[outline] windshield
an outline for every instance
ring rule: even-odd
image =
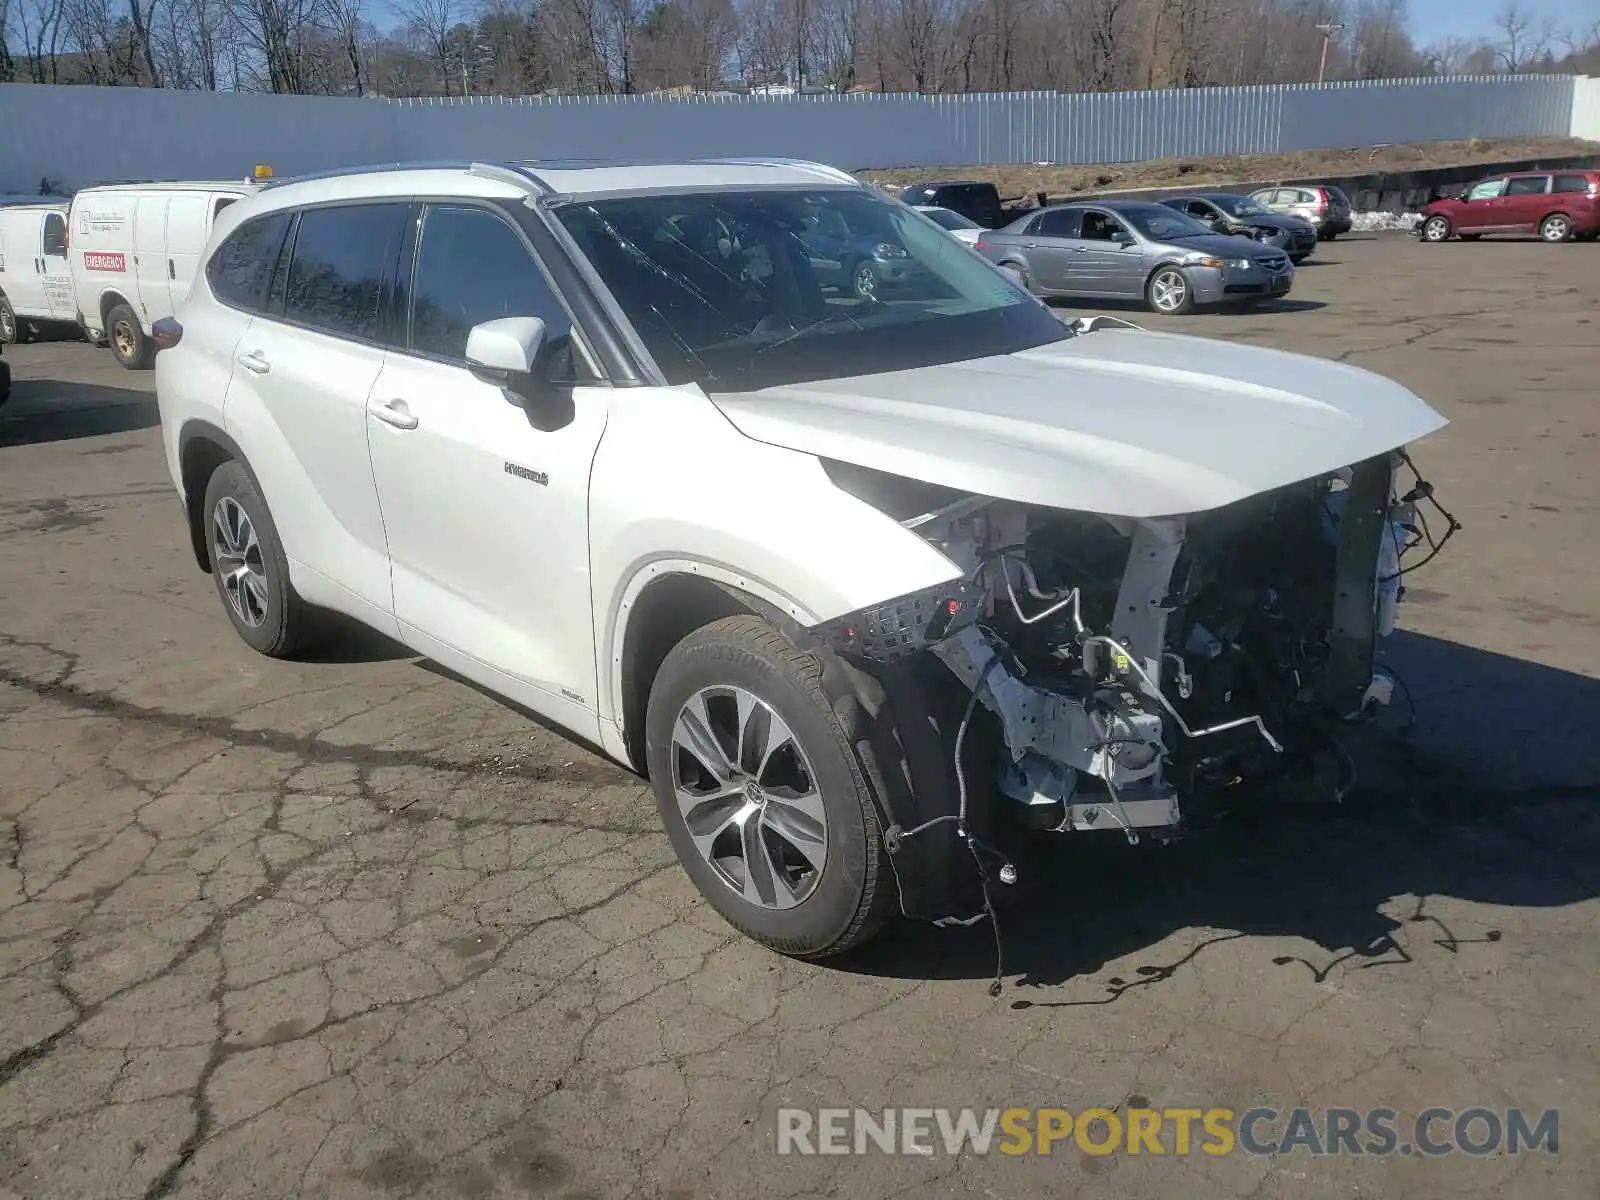
[[[889,371],[1016,352],[1071,336],[1056,318],[989,264],[906,208],[859,189],[801,190],[766,189],[577,200],[558,206],[556,215],[594,267],[671,383],[700,382],[710,390],[749,390],[784,383]]]
[[[937,207],[920,209],[924,215],[946,230],[961,230],[982,229],[977,223],[960,214],[948,209]]]
[[[1159,241],[1168,241],[1187,237],[1211,235],[1212,231],[1192,217],[1161,205],[1150,204],[1146,205],[1127,205],[1116,209],[1117,214],[1148,239]]]
[[[1270,215],[1268,210],[1258,203],[1246,197],[1233,195],[1208,196],[1209,201],[1230,215],[1237,217]]]

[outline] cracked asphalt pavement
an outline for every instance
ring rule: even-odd
[[[1238,815],[1165,847],[1083,836],[1033,848],[1004,912],[1006,991],[990,998],[990,932],[903,927],[844,962],[822,966],[785,961],[730,933],[679,873],[641,781],[379,639],[347,630],[318,661],[272,663],[237,641],[192,557],[159,449],[150,377],[119,372],[106,353],[64,340],[10,348],[17,396],[0,415],[0,1194],[9,1197],[930,1197],[1591,1197],[1597,1195],[1596,979],[1600,974],[1600,591],[1590,550],[1599,540],[1600,245],[1422,245],[1385,235],[1326,245],[1277,307],[1159,324],[1334,357],[1397,376],[1453,419],[1415,458],[1466,528],[1437,562],[1416,573],[1391,652],[1416,702],[1360,750],[1368,781],[1341,809]],[[1050,1157],[776,1157],[778,1107],[886,1106],[1277,1107],[1560,1109],[1560,1154],[1394,1157],[1086,1155],[1065,1143]]]

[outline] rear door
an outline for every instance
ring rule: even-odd
[[[20,317],[48,318],[49,310],[44,291],[40,260],[43,213],[36,209],[18,209],[9,211],[0,210],[0,257],[0,281],[15,313]]]
[[[307,208],[301,212],[272,279],[266,312],[255,318],[239,342],[227,406],[228,425],[240,443],[249,446],[262,483],[288,553],[297,566],[318,574],[322,592],[343,592],[338,606],[393,633],[388,554],[367,442],[367,400],[385,359],[382,317],[385,283],[396,261],[410,205],[403,202],[365,202]],[[267,467],[256,459],[268,449],[273,452]]]
[[[1504,198],[1501,202],[1504,208],[1503,219],[1508,231],[1533,232],[1549,210],[1547,198],[1552,177],[1546,174],[1513,176],[1508,181]]]
[[[1505,194],[1507,183],[1506,177],[1484,180],[1470,188],[1454,217],[1454,224],[1459,232],[1498,232],[1505,227]]]
[[[60,211],[45,212],[41,227],[41,244],[40,248],[41,278],[45,302],[51,318],[56,320],[71,321],[75,319],[76,307],[69,259],[66,214]]]
[[[1042,212],[1029,227],[1025,245],[1029,270],[1036,284],[1048,290],[1065,291],[1077,283],[1074,270],[1079,251],[1078,240],[1080,213],[1074,209],[1056,209]]]
[[[134,253],[136,298],[142,323],[147,331],[152,321],[151,310],[162,315],[168,303],[168,272],[166,252],[166,222],[169,196],[163,192],[138,196],[134,217]]]
[[[1580,173],[1560,173],[1553,177],[1552,194],[1550,198],[1552,210],[1563,211],[1573,218],[1575,228],[1581,232],[1594,230],[1600,227],[1600,183],[1593,182],[1590,176]]]

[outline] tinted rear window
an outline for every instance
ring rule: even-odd
[[[1538,176],[1529,176],[1513,177],[1509,182],[1506,192],[1507,196],[1545,194],[1550,176],[1540,175]]]
[[[385,275],[397,247],[409,205],[392,203],[354,205],[308,210],[301,214],[285,289],[284,318],[338,336],[374,341],[378,332],[380,296]]]
[[[1556,175],[1553,190],[1559,193],[1578,193],[1587,192],[1590,182],[1588,177],[1578,174]]]
[[[207,266],[207,279],[216,298],[225,304],[248,311],[259,311],[262,307],[264,290],[277,260],[279,249],[290,222],[290,214],[275,213],[245,223],[232,233],[218,249]]]

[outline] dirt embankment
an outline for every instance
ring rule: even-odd
[[[1155,160],[1135,163],[1067,166],[1022,164],[964,168],[940,168],[863,171],[857,174],[874,183],[901,187],[920,180],[962,178],[992,180],[1007,199],[1031,197],[1041,190],[1054,197],[1109,190],[1299,180],[1317,177],[1338,178],[1382,172],[1402,172],[1600,153],[1600,143],[1570,138],[1522,138],[1514,139],[1479,139],[1268,155],[1246,155]]]

